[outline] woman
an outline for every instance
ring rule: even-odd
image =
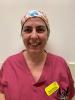
[[[27,12],[21,21],[22,28],[21,29],[21,33],[23,40],[24,46],[25,44],[26,49],[15,55],[8,57],[8,58],[4,63],[1,70],[0,81],[0,90],[2,98],[1,100],[40,100],[71,100],[74,94],[73,80],[68,66],[67,65],[64,59],[60,57],[47,52],[44,49],[48,39],[50,33],[50,29],[49,25],[48,20],[45,15],[41,12],[36,10],[32,10],[28,12]]]

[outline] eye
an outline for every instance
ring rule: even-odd
[[[36,32],[41,33],[45,32],[46,31],[46,27],[44,26],[37,26],[36,28]]]
[[[27,26],[23,28],[23,32],[27,33],[31,33],[32,32],[32,28],[33,27]]]

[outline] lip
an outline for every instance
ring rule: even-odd
[[[32,48],[38,48],[41,44],[41,42],[36,42],[34,43],[29,43],[29,47]]]

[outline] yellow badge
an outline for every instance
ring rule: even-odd
[[[59,89],[59,86],[57,82],[53,82],[53,83],[46,87],[45,90],[46,94],[49,96],[55,92],[55,91]]]

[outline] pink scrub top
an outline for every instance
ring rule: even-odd
[[[5,95],[5,100],[61,100],[59,99],[58,98],[64,95],[68,95],[69,98],[67,99],[69,100],[73,97],[74,93],[74,84],[69,68],[66,63],[64,59],[60,57],[53,54],[47,53],[47,56],[46,61],[44,65],[44,67],[40,78],[37,83],[36,81],[35,81],[29,69],[25,59],[23,55],[23,51],[19,53],[8,58],[7,59],[2,66],[1,72],[0,75],[0,91],[4,93]],[[45,91],[45,88],[52,83],[54,82],[57,82],[59,84],[60,88],[61,89],[56,90],[52,95],[48,96]]]

